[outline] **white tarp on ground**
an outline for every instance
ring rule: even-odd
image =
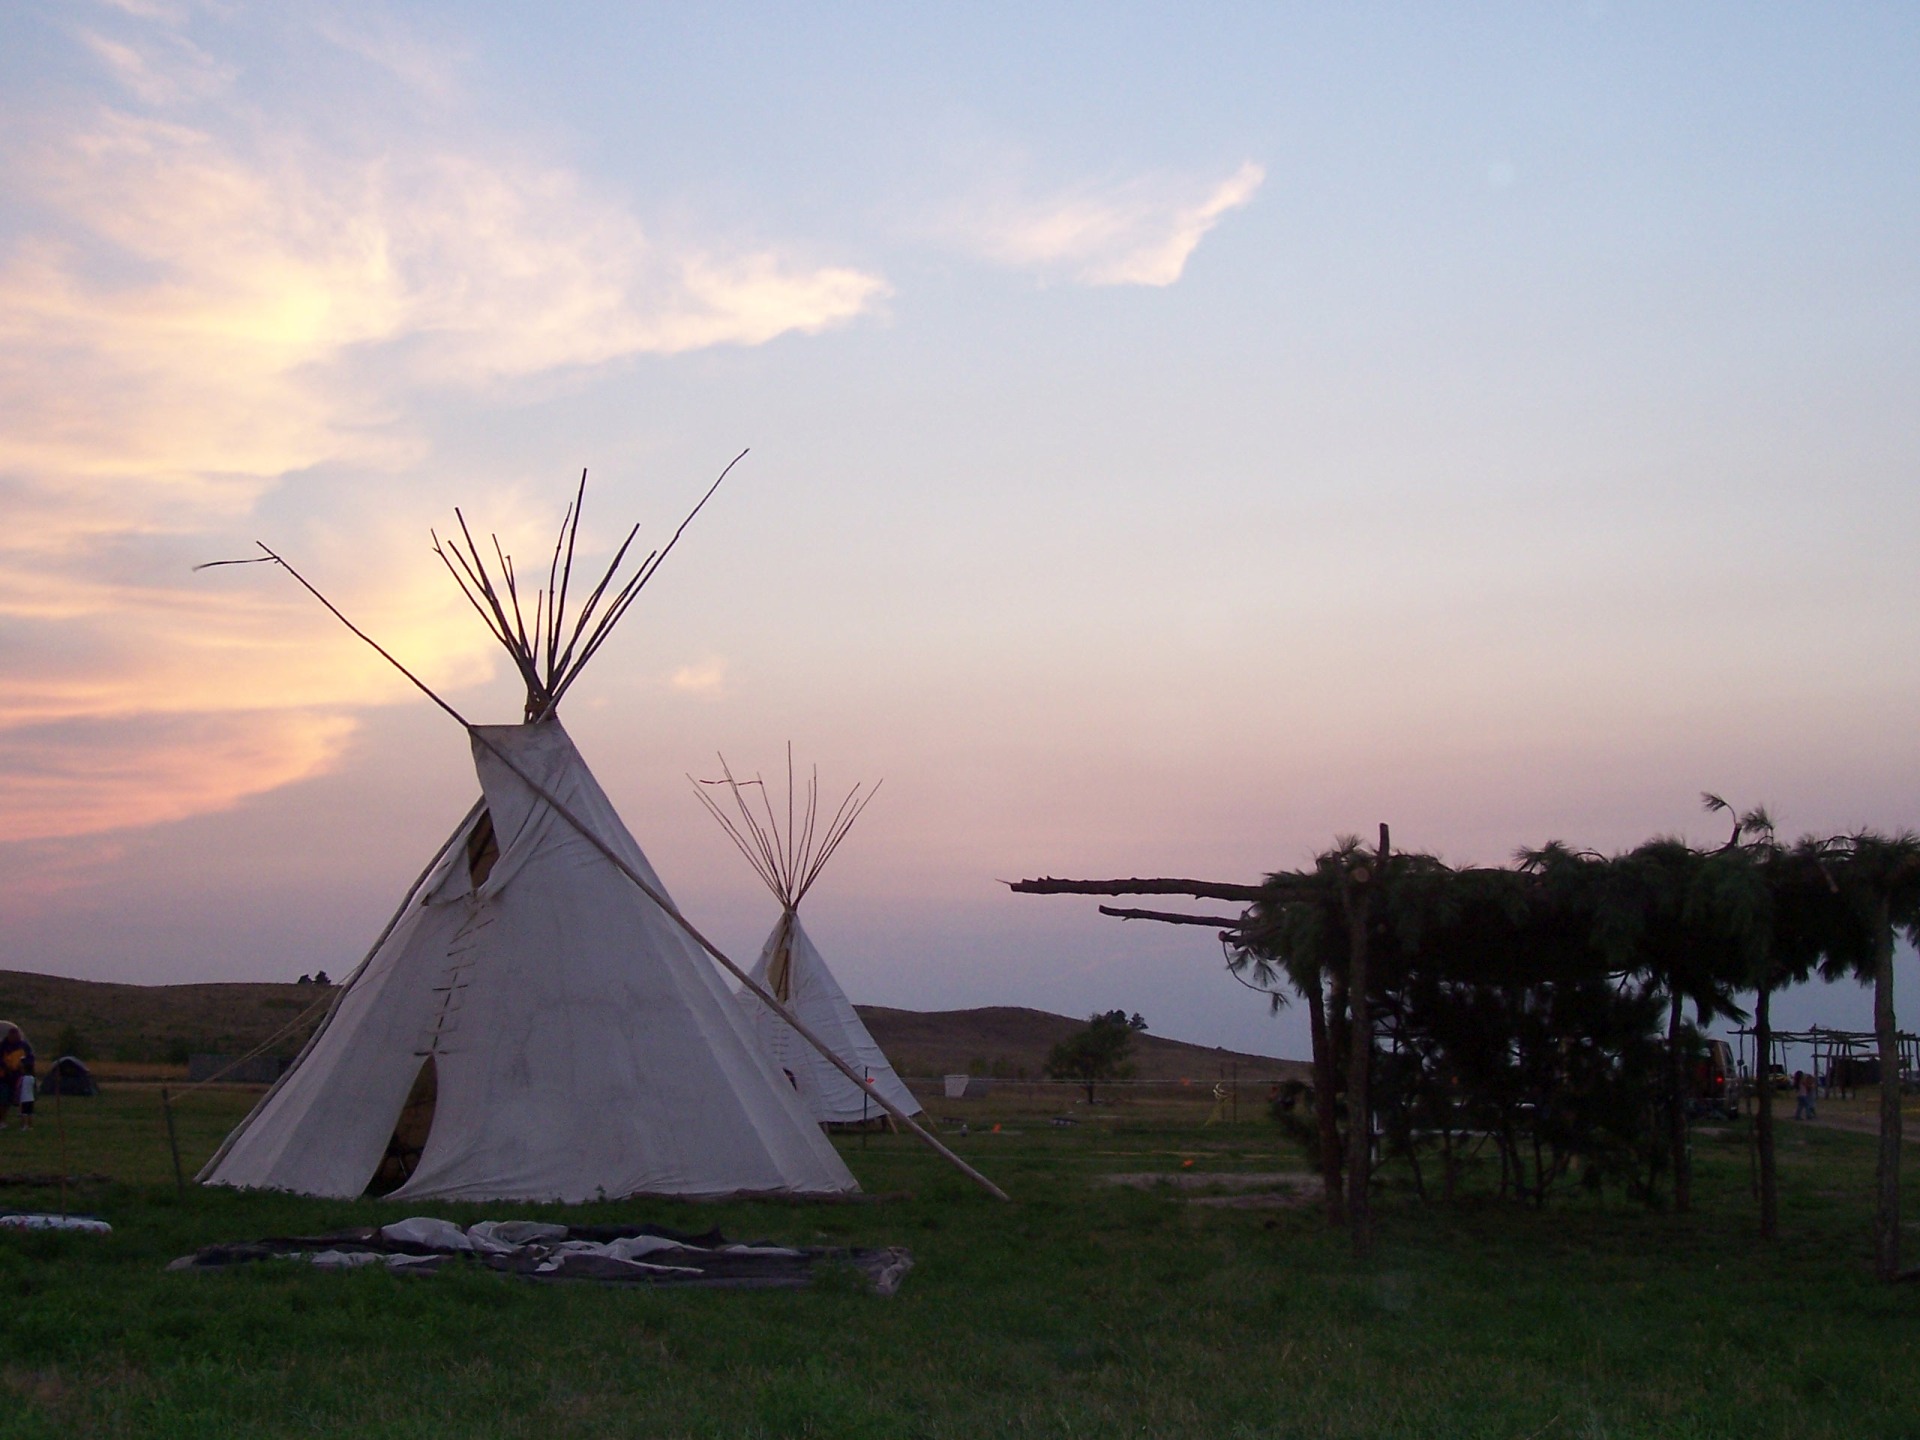
[[[856,1070],[871,1077],[871,1089],[908,1114],[918,1114],[923,1107],[900,1080],[858,1016],[793,911],[786,912],[771,933],[751,974],[754,981],[779,996],[807,1027]],[[751,992],[741,991],[737,998],[767,1054],[781,1067],[814,1117],[822,1123],[850,1123],[877,1118],[885,1112],[854,1083]],[[785,985],[778,983],[781,948],[786,947]]]
[[[569,1226],[542,1222],[492,1221],[465,1227],[434,1217],[415,1217],[376,1229],[370,1227],[312,1237],[287,1237],[206,1246],[167,1265],[169,1272],[206,1272],[265,1262],[290,1261],[333,1271],[378,1265],[412,1277],[466,1265],[535,1279],[625,1285],[749,1288],[798,1288],[810,1284],[824,1268],[852,1267],[881,1296],[894,1295],[914,1263],[911,1252],[901,1247],[801,1248],[766,1243],[734,1244],[714,1231],[703,1235],[679,1234],[651,1226]]]
[[[437,1067],[437,1101],[418,1167],[394,1198],[584,1200],[640,1193],[709,1196],[741,1192],[845,1193],[858,1185],[757,1041],[713,964],[654,903],[476,738],[475,761],[500,855],[476,891],[463,835],[421,886],[392,932],[349,983],[320,1035],[200,1174],[209,1183],[351,1198],[367,1189],[426,1055]],[[665,890],[557,720],[534,725],[486,727],[480,732],[664,895]]]

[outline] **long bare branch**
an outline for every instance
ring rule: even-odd
[[[1141,878],[1098,880],[1082,880],[1043,877],[1007,882],[1012,892],[1026,894],[1066,894],[1098,896],[1155,895],[1179,895],[1210,899],[1254,901],[1269,897],[1275,892],[1264,886],[1179,878]]]
[[[1103,906],[1098,907],[1099,914],[1124,920],[1140,919],[1175,925],[1205,926],[1239,933],[1243,922],[1241,918],[1187,914],[1137,909]]]

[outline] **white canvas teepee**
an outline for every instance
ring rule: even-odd
[[[529,680],[529,724],[470,728],[483,798],[412,891],[387,932],[347,983],[307,1049],[200,1173],[208,1183],[342,1197],[360,1196],[398,1147],[405,1177],[395,1197],[582,1201],[635,1194],[846,1193],[859,1187],[757,1040],[727,986],[677,923],[621,867],[665,897],[665,890],[553,713],[560,696],[639,584],[630,581],[602,614],[599,629],[562,630],[566,579],[560,576],[531,643],[507,621],[470,541],[461,564],[477,568],[483,596],[502,618],[496,630]],[[403,1109],[425,1122],[411,1147],[399,1133]],[[604,580],[583,611],[588,619],[608,586]],[[660,556],[642,564],[641,583]]]
[[[868,1078],[871,1088],[911,1115],[924,1108],[901,1080],[857,1014],[794,912],[786,911],[777,923],[750,975],[776,995],[843,1058]],[[738,997],[742,1011],[767,1054],[781,1067],[816,1120],[833,1125],[880,1119],[882,1107],[862,1095],[859,1088],[755,997],[743,992]]]
[[[865,1079],[858,1085],[749,991],[737,995],[743,1014],[765,1052],[781,1069],[816,1120],[824,1124],[853,1124],[881,1117],[877,1096],[910,1115],[924,1108],[900,1079],[864,1025],[800,922],[797,907],[878,787],[863,800],[857,785],[823,828],[819,827],[817,775],[809,779],[805,800],[796,816],[790,754],[787,822],[783,831],[760,780],[737,782],[721,760],[724,779],[708,784],[725,786],[734,802],[738,817],[727,814],[696,781],[696,792],[783,907],[749,977],[792,1010],[799,1020]],[[758,791],[758,811],[743,792],[749,787]]]

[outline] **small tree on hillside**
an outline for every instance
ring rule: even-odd
[[[1085,1086],[1089,1105],[1094,1102],[1096,1083],[1128,1077],[1133,1069],[1126,1061],[1131,1051],[1133,1033],[1146,1030],[1147,1024],[1137,1012],[1130,1016],[1121,1009],[1091,1016],[1087,1027],[1053,1046],[1044,1065],[1045,1072],[1050,1078],[1075,1081]]]

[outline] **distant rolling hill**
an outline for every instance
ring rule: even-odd
[[[126,1062],[184,1064],[188,1052],[242,1053],[273,1040],[269,1053],[294,1055],[325,1012],[333,987],[295,984],[225,983],[150,986],[89,981],[0,969],[0,1018],[20,1024],[44,1061],[59,1053],[61,1036],[76,1038],[95,1058]],[[901,1075],[930,1076],[967,1072],[1011,1078],[1040,1077],[1047,1053],[1055,1043],[1083,1027],[1086,1021],[1018,1006],[927,1012],[859,1005],[858,1011]],[[1307,1075],[1305,1063],[1215,1049],[1159,1037],[1148,1031],[1136,1036],[1133,1059],[1139,1079],[1214,1081],[1235,1066],[1241,1082],[1258,1083]]]
[[[1039,1078],[1050,1047],[1084,1027],[1087,1021],[1023,1007],[990,1007],[954,1011],[918,1012],[871,1006],[855,1007],[900,1074],[922,1076],[969,1072],[1013,1078]],[[1135,1036],[1132,1061],[1140,1079],[1215,1081],[1232,1065],[1243,1083],[1309,1077],[1309,1064],[1202,1046],[1156,1036],[1149,1030]]]
[[[184,1064],[190,1050],[240,1054],[281,1035],[273,1050],[293,1055],[318,1023],[334,990],[325,986],[261,983],[220,983],[152,986],[87,981],[20,971],[0,970],[0,1018],[21,1025],[43,1063],[59,1054],[63,1035],[76,1039],[94,1059],[128,1062]]]

